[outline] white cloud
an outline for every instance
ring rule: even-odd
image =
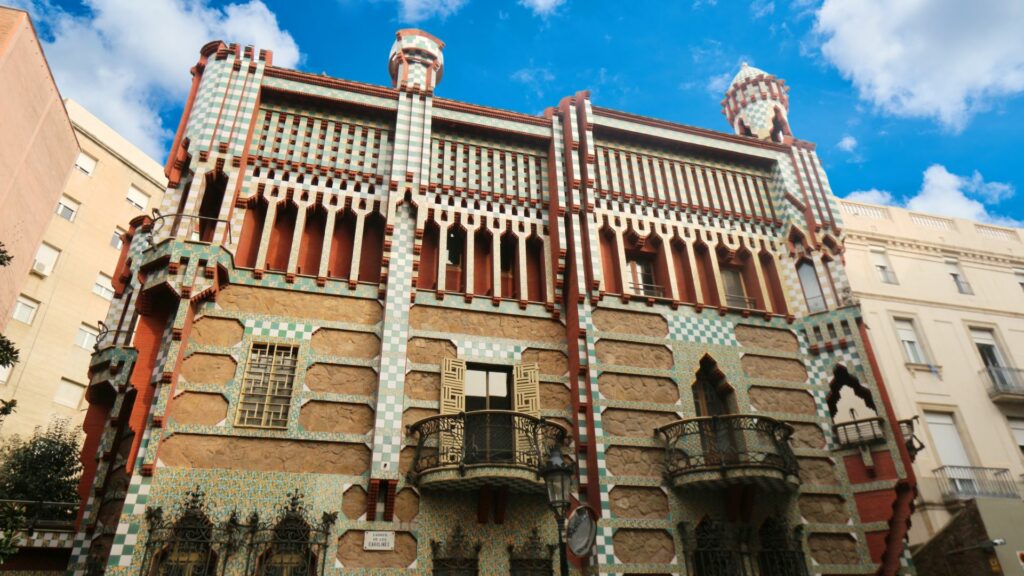
[[[986,182],[980,173],[976,171],[970,176],[962,176],[949,172],[945,166],[938,164],[933,164],[924,171],[922,184],[917,194],[901,201],[897,200],[891,192],[875,189],[856,191],[846,195],[846,199],[859,202],[900,206],[916,211],[1008,226],[1021,226],[1020,222],[992,213],[987,206],[1012,197],[1015,192],[1014,186],[1000,182]]]
[[[759,19],[765,16],[773,14],[775,10],[775,4],[773,0],[752,0],[750,7],[753,18]]]
[[[518,83],[523,84],[533,90],[535,94],[538,98],[543,97],[546,85],[555,80],[555,76],[547,68],[537,67],[529,67],[520,69],[510,74],[510,79]]]
[[[1001,0],[825,0],[817,14],[815,29],[823,41],[820,51],[858,90],[861,97],[886,112],[899,116],[933,118],[949,129],[960,132],[967,124],[972,114],[984,109],[1000,98],[1024,93],[1024,2]]]
[[[837,144],[837,148],[844,152],[851,153],[855,151],[858,145],[858,142],[856,138],[850,135],[844,135]]]
[[[407,22],[419,22],[431,18],[436,17],[444,19],[453,14],[463,7],[467,2],[467,0],[399,0],[400,10],[400,20]]]
[[[730,71],[715,75],[708,78],[705,87],[708,92],[714,97],[718,98],[723,97],[735,73]]]
[[[204,0],[164,0],[145,2],[130,0],[87,0],[88,13],[70,14],[44,1],[31,6],[35,18],[44,24],[49,33],[44,41],[44,49],[62,95],[76,100],[134,144],[161,162],[166,155],[166,145],[174,133],[161,122],[160,112],[169,107],[182,104],[187,95],[191,81],[189,70],[199,58],[199,48],[212,39],[218,39],[273,50],[275,66],[295,67],[302,56],[293,37],[279,26],[276,16],[259,0],[213,8]]]
[[[889,191],[874,189],[853,191],[844,197],[847,200],[871,204],[890,205],[896,205],[893,196]]]
[[[564,4],[566,0],[519,0],[519,4],[529,9],[537,16],[546,17],[552,15],[558,8]]]

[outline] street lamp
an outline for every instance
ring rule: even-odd
[[[555,516],[558,527],[560,562],[560,575],[564,576],[568,575],[568,565],[564,537],[565,521],[569,506],[573,487],[574,466],[563,459],[560,445],[556,443],[551,449],[548,461],[540,470],[540,474],[544,479],[547,491],[548,502]]]

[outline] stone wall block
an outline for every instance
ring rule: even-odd
[[[593,312],[593,320],[596,328],[601,331],[660,337],[668,335],[668,323],[665,318],[659,315],[608,309],[598,309]]]

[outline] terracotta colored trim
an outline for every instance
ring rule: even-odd
[[[544,118],[502,109],[486,107],[449,99],[435,98],[434,103],[435,108],[445,109],[512,121],[538,126],[548,127],[551,123]]]
[[[285,79],[325,87],[397,100],[399,90],[387,87],[328,77],[284,68],[273,67],[268,65],[264,71],[264,76]]]
[[[418,36],[426,38],[437,44],[439,48],[443,50],[445,43],[433,35],[423,30],[415,28],[407,28],[405,29],[401,29],[396,32],[396,38],[400,39],[405,36]]]
[[[215,52],[224,44],[220,41],[215,41],[204,45],[200,51],[200,58],[196,65],[191,69],[192,79],[192,85],[181,116],[174,140],[170,149],[164,170],[165,176],[171,178],[174,160],[177,156],[178,149],[181,143],[197,94],[204,69],[209,56]]]
[[[642,125],[666,129],[685,134],[706,137],[737,144],[779,152],[786,152],[788,147],[784,145],[725,133],[666,121],[615,110],[593,106],[592,109],[595,116],[602,116],[614,119],[632,122]]]

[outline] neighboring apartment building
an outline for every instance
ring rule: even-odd
[[[36,250],[51,219],[52,210],[70,174],[78,148],[73,131],[27,12],[0,6],[0,208],[0,240],[14,259],[8,266],[0,267],[0,332],[4,334],[19,294],[28,276]]]
[[[596,544],[570,560],[603,573],[769,575],[908,573],[904,543],[915,485],[906,445],[873,370],[858,307],[851,305],[840,257],[844,228],[813,145],[789,133],[787,86],[774,76],[744,65],[726,92],[724,110],[734,134],[691,127],[594,106],[587,91],[566,97],[538,117],[435,97],[445,69],[441,41],[420,30],[400,30],[387,62],[393,87],[370,85],[275,67],[270,52],[215,41],[203,47],[165,172],[170,183],[161,209],[171,222],[155,230],[148,216],[133,218],[116,274],[107,336],[92,359],[81,493],[84,505],[71,568],[119,574],[551,574],[558,565],[558,533],[542,471],[571,473],[564,500],[553,492],[557,510],[586,504],[597,519]],[[862,401],[858,422],[832,421],[848,391]],[[587,544],[574,522],[575,543]]]
[[[941,531],[968,499],[996,500],[971,508],[965,518],[979,511],[987,524],[993,513],[1015,516],[1016,530],[989,535],[1009,541],[995,550],[1006,574],[1024,574],[1014,552],[1024,549],[1024,502],[1020,501],[1024,490],[1024,361],[1024,230],[918,213],[897,208],[840,201],[847,227],[846,264],[854,297],[859,300],[896,414],[901,419],[914,419],[915,434],[924,447],[916,457],[919,494],[910,541],[916,547]],[[991,523],[1005,523],[1005,519],[991,518]],[[966,547],[977,542],[960,542]]]
[[[76,426],[81,424],[85,409],[84,394],[87,383],[90,358],[113,294],[113,278],[128,220],[157,208],[163,196],[162,167],[71,99],[64,102],[81,147],[74,170],[61,194],[49,208],[49,227],[29,258],[30,265],[5,332],[20,350],[20,360],[14,367],[0,370],[0,398],[17,400],[17,411],[4,421],[0,435],[30,434],[36,426],[45,426],[53,416],[69,417]]]

